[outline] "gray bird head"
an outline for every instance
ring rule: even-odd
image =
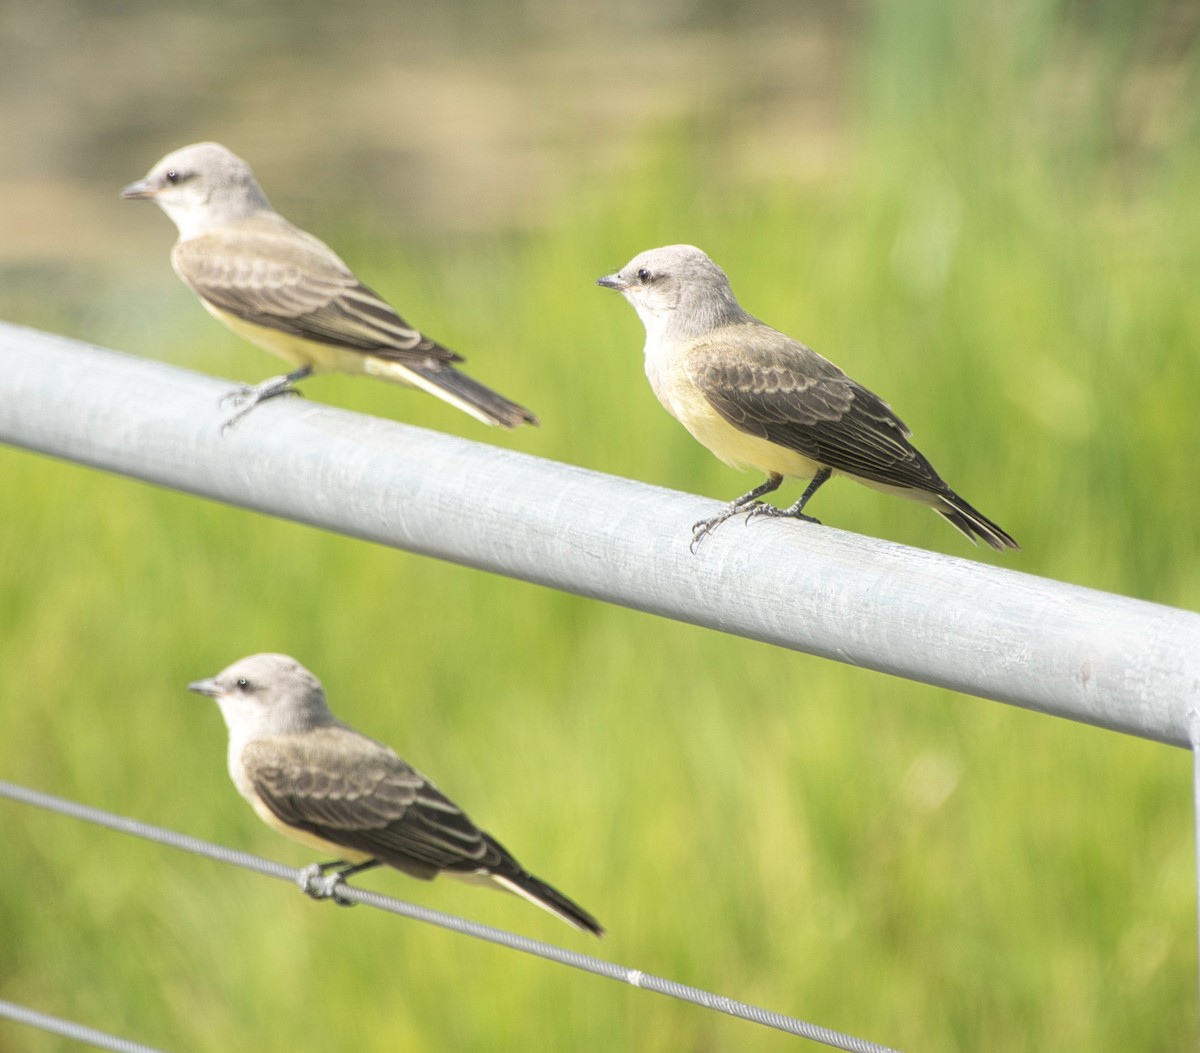
[[[620,291],[637,312],[651,339],[693,339],[704,335],[715,328],[750,320],[750,316],[737,303],[725,274],[701,249],[688,245],[675,245],[649,250],[636,256],[621,270],[597,280],[597,284]]]
[[[181,238],[186,239],[204,233],[208,230],[271,208],[247,163],[217,143],[201,143],[182,148],[167,155],[152,168],[145,178],[125,187],[120,193],[123,199],[149,199],[159,205],[178,228]]]
[[[277,735],[298,733],[337,722],[328,707],[324,690],[315,676],[293,658],[280,654],[263,653],[243,658],[213,677],[188,684],[188,690],[211,697],[217,702],[231,734],[245,740]]]

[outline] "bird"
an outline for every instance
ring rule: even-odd
[[[422,389],[486,424],[510,428],[539,421],[533,413],[454,368],[464,358],[411,327],[384,298],[359,281],[347,265],[321,240],[289,223],[269,203],[247,163],[220,144],[208,142],[190,145],[165,155],[144,178],[123,188],[122,199],[154,201],[176,225],[179,235],[171,255],[174,270],[210,313],[238,335],[284,359],[293,371],[235,391],[226,398],[240,409],[223,425],[227,430],[257,404],[293,390],[293,384],[311,375],[336,371],[371,376]]]
[[[265,652],[240,659],[213,677],[188,683],[188,690],[215,699],[228,728],[228,770],[236,788],[265,823],[291,839],[337,857],[309,870],[334,871],[332,887],[350,875],[383,864],[426,881],[441,873],[496,886],[523,897],[582,932],[602,936],[604,929],[591,914],[553,887],[526,871],[498,840],[476,826],[462,810],[389,747],[366,736],[334,717],[321,682],[293,657]],[[313,895],[337,895],[328,886],[306,887]]]
[[[618,271],[597,279],[598,285],[620,291],[646,327],[645,372],[660,403],[702,444],[729,466],[755,468],[767,476],[766,481],[728,504],[719,514],[693,524],[692,550],[719,525],[738,512],[819,522],[803,512],[813,495],[836,472],[872,488],[929,505],[971,540],[979,539],[997,551],[1020,548],[1013,537],[952,490],[909,440],[910,431],[887,403],[809,347],[758,320],[740,307],[725,273],[704,251],[692,245],[675,245],[643,251]],[[786,509],[759,500],[779,488],[785,476],[810,479],[799,500]]]

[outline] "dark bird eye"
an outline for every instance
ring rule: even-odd
[[[649,281],[651,277],[651,272],[645,268],[640,268],[637,272],[637,277],[640,282],[645,283]]]
[[[167,182],[173,185],[178,183],[180,179],[179,173],[175,170],[170,170],[166,173],[166,177]]]
[[[250,691],[251,687],[250,682],[245,678],[239,678],[236,683],[237,688],[244,693]]]

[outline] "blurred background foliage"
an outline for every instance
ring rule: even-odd
[[[273,374],[278,363],[212,323],[169,271],[170,224],[157,210],[118,201],[116,192],[173,147],[211,137],[247,157],[278,209],[328,241],[411,321],[468,355],[473,374],[537,410],[545,426],[497,435],[424,395],[344,377],[307,382],[308,397],[726,500],[752,482],[716,462],[657,406],[641,372],[642,328],[630,308],[590,283],[646,247],[688,240],[722,263],[747,309],[814,346],[893,402],[943,476],[1024,544],[1005,566],[1195,610],[1200,297],[1198,7],[1184,2],[628,2],[80,4],[0,2],[0,317],[248,382]],[[259,825],[226,780],[222,721],[182,685],[254,650],[290,651],[323,677],[340,714],[414,761],[535,870],[594,911],[609,928],[602,955],[908,1049],[1191,1049],[1197,1021],[1193,842],[1187,754],[356,542],[7,449],[0,451],[0,777],[300,864],[309,858]],[[786,1037],[372,912],[323,909],[272,883],[50,815],[0,803],[0,996],[168,1049],[784,1049]],[[991,562],[926,510],[836,481],[817,500],[825,524]],[[513,898],[381,872],[367,879],[379,889],[587,951],[598,947]],[[0,1051],[59,1050],[60,1040],[0,1023]]]

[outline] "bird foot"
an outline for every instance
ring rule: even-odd
[[[222,396],[218,405],[222,408],[231,407],[240,407],[248,400],[252,398],[256,390],[255,385],[240,385],[240,386]]]
[[[746,518],[747,525],[752,519],[761,516],[776,518],[791,518],[820,525],[820,520],[804,513],[794,506],[787,509],[782,509],[776,506],[758,501],[749,511]]]
[[[224,420],[220,427],[220,434],[224,437],[243,418],[257,405],[257,399],[252,399],[253,388],[246,387],[225,395],[221,401],[221,406],[231,405],[239,407],[235,412]]]
[[[693,536],[690,545],[690,551],[695,554],[700,543],[719,526],[734,515],[747,510],[746,504],[735,502],[724,509],[718,515],[693,523],[692,532]],[[762,502],[755,502],[750,509],[750,515],[754,514],[755,509],[762,506]]]
[[[353,906],[354,904],[339,893],[339,888],[345,885],[341,871],[326,873],[327,868],[319,864],[311,864],[301,870],[298,879],[298,885],[305,894],[316,900],[331,899],[340,906]]]
[[[220,429],[222,436],[226,435],[234,426],[261,402],[283,395],[301,395],[301,391],[291,386],[291,377],[275,377],[256,385],[242,385],[222,397],[219,404],[222,408],[235,407],[236,411],[223,422]]]

